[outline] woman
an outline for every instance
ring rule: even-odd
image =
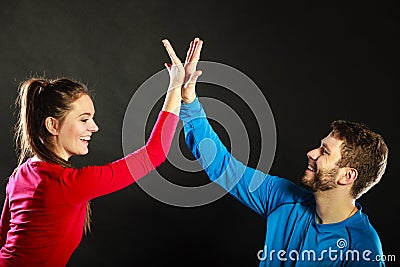
[[[19,152],[19,165],[9,179],[6,190],[6,197],[0,223],[0,266],[65,266],[73,252],[79,244],[84,230],[90,230],[90,210],[88,204],[91,199],[119,190],[131,184],[142,177],[165,161],[177,125],[181,99],[181,87],[183,83],[193,86],[200,72],[190,77],[185,77],[185,69],[189,63],[192,67],[196,65],[201,48],[200,41],[197,37],[190,45],[184,67],[167,40],[162,40],[173,64],[166,64],[170,77],[170,81],[164,104],[146,145],[121,159],[103,166],[90,166],[78,169],[72,168],[69,158],[76,155],[84,155],[88,153],[88,147],[92,134],[99,130],[93,118],[95,110],[87,88],[80,83],[64,78],[49,81],[37,78],[31,78],[20,85],[17,103],[20,112],[16,128],[17,145]]]

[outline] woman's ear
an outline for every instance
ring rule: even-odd
[[[45,120],[45,126],[49,133],[50,133],[55,136],[58,135],[59,127],[59,121],[56,119],[52,117],[47,117]]]

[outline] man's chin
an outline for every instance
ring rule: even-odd
[[[303,185],[308,189],[312,191],[312,192],[316,192],[317,190],[316,185],[315,187],[315,182],[314,177],[312,178],[306,175],[304,175],[301,180]]]
[[[304,186],[313,192],[322,191],[328,191],[336,188],[337,186],[335,182],[331,180],[322,180],[318,178],[318,176],[311,178],[307,176],[304,176],[301,180]]]

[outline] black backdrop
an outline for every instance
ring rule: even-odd
[[[0,175],[3,187],[5,179],[15,167],[16,161],[12,140],[13,106],[18,82],[31,75],[44,75],[48,77],[67,76],[83,81],[95,90],[96,119],[101,129],[94,137],[88,156],[71,159],[78,166],[107,163],[122,156],[121,135],[123,117],[130,98],[141,84],[152,75],[162,69],[167,57],[161,42],[162,38],[170,38],[179,56],[184,57],[189,40],[198,35],[205,41],[201,60],[221,62],[236,68],[250,77],[261,89],[268,101],[275,117],[277,136],[277,149],[271,172],[297,181],[306,166],[306,151],[319,144],[319,139],[327,133],[330,121],[340,118],[363,122],[384,136],[390,148],[388,168],[381,183],[363,197],[360,202],[381,237],[385,254],[399,254],[396,244],[399,233],[394,217],[399,209],[397,185],[399,139],[397,131],[398,103],[394,95],[399,87],[399,34],[398,9],[374,5],[343,8],[275,8],[266,3],[262,5],[245,0],[239,4],[210,1],[183,2],[119,1],[21,1],[0,1],[0,43],[1,133]],[[263,248],[265,229],[263,219],[227,195],[208,205],[192,208],[175,207],[156,201],[135,184],[118,192],[93,200],[93,233],[85,237],[69,262],[70,266],[258,266],[257,251]],[[258,151],[253,141],[252,160],[256,163]],[[207,179],[203,173],[193,174],[194,179]],[[176,180],[193,179],[188,176]]]

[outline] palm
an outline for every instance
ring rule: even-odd
[[[165,63],[165,65],[169,73],[170,79],[170,83],[169,88],[172,89],[179,88],[184,84],[185,72],[184,68],[180,60],[177,56],[169,41],[167,40],[163,40],[163,43],[170,57],[171,61],[172,64]]]

